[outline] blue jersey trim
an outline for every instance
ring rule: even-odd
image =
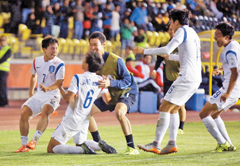
[[[63,66],[64,66],[64,63],[61,63],[57,68],[55,74],[56,75],[59,69]]]
[[[74,75],[75,79],[76,77],[77,83],[77,88],[79,91],[79,79],[78,75]]]
[[[185,28],[184,27],[180,27],[184,30],[184,36],[183,43],[185,41],[187,37],[187,33]]]
[[[226,55],[226,60],[228,64],[227,56],[230,52],[231,53],[235,55],[237,60],[237,56],[236,52],[235,52],[231,50],[229,50],[228,52],[227,50],[225,57]]]

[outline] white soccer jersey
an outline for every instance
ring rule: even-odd
[[[229,69],[236,67],[238,68],[238,72],[239,74],[237,82],[238,83],[234,86],[239,86],[240,82],[240,47],[239,43],[233,40],[222,50],[221,55],[222,65],[224,73],[224,79],[223,86],[224,88],[228,88],[229,83],[231,74],[231,70]]]
[[[67,108],[65,115],[63,118],[63,124],[69,129],[74,130],[78,130],[80,129],[82,124],[85,120],[89,120],[91,108],[95,100],[98,96],[101,90],[98,86],[98,81],[103,79],[102,78],[102,77],[93,73],[87,71],[82,74],[78,74],[74,75],[71,81],[70,88],[69,86],[68,91],[70,91],[78,95],[74,100]]]
[[[56,95],[60,97],[60,92],[58,88],[54,90],[45,92],[41,91],[40,87],[39,86],[41,84],[47,87],[53,84],[58,80],[60,79],[64,79],[65,70],[65,66],[63,61],[57,57],[53,57],[55,58],[46,62],[44,60],[44,56],[42,56],[34,59],[33,64],[31,68],[31,72],[33,75],[37,74],[38,78],[38,85],[37,91],[38,95],[44,94],[45,95]]]
[[[175,60],[177,59],[171,57],[170,52],[171,54],[173,50],[178,47],[178,52],[180,67],[180,71],[179,76],[181,76],[184,80],[192,82],[200,82],[202,81],[201,70],[201,61],[200,44],[200,40],[197,34],[192,28],[187,25],[183,26],[177,30],[173,38],[172,39],[166,46],[158,48],[150,49],[146,49],[144,50],[144,54],[157,55],[162,55],[166,54],[170,55],[169,57],[170,60]]]

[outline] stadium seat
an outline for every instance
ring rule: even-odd
[[[147,31],[146,33],[148,41],[150,42],[148,42],[150,46],[151,44],[151,46],[154,45],[154,41],[155,41],[153,34],[151,31]]]
[[[158,32],[154,31],[153,33],[154,39],[154,46],[158,46],[157,43],[158,45],[157,40],[159,37],[159,36]]]
[[[80,41],[81,55],[86,55],[86,54],[88,51],[88,42],[86,40],[82,39]]]
[[[59,53],[62,53],[63,47],[66,43],[66,40],[64,38],[60,38],[58,39],[59,45]]]
[[[29,28],[24,24],[19,24],[19,35],[22,35],[23,31]]]
[[[29,29],[25,29],[22,34],[21,40],[22,39],[24,41],[29,39],[31,34],[31,30]]]
[[[27,47],[22,47],[21,50],[21,57],[26,58],[31,58],[32,54],[31,55],[32,51],[32,47],[29,47],[25,46]]]
[[[68,46],[68,50],[67,54],[73,55],[74,53],[74,44],[72,40],[70,39],[66,39],[66,45]]]
[[[0,14],[0,27],[2,27],[4,22],[4,20],[2,16]]]
[[[74,51],[74,55],[80,55],[81,51],[80,45],[80,41],[77,39],[73,39]]]

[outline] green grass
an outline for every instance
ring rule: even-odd
[[[182,166],[190,165],[193,166],[204,165],[208,166],[215,165],[228,166],[239,165],[240,161],[240,151],[217,153],[212,151],[216,147],[217,143],[207,131],[203,124],[204,123],[197,123],[185,123],[184,135],[178,135],[177,145],[178,143],[179,153],[164,156],[140,151],[140,155],[128,156],[124,155],[124,151],[126,150],[126,142],[120,126],[115,126],[99,127],[100,134],[103,139],[118,150],[119,153],[113,155],[100,152],[96,155],[79,155],[67,154],[63,155],[46,153],[46,149],[52,133],[53,133],[54,129],[47,129],[39,141],[35,150],[27,153],[12,153],[21,146],[19,130],[7,131],[0,131],[0,165],[36,165],[34,166],[41,165],[84,165],[129,165],[133,166],[136,165],[164,165],[169,166],[173,165]],[[150,143],[154,138],[156,125],[136,125],[132,126],[135,145]],[[227,122],[225,123],[232,141],[235,146],[240,150],[240,142],[239,138],[240,134],[240,121],[238,122]],[[162,143],[162,148],[166,145],[169,137],[167,133]],[[31,139],[35,131],[31,129],[29,136]],[[68,144],[70,145],[74,145],[72,139]],[[91,139],[90,134],[87,138]]]

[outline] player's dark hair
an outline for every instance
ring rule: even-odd
[[[47,35],[42,41],[42,48],[47,48],[50,44],[55,43],[57,43],[59,46],[58,39],[50,35]]]
[[[177,19],[181,25],[188,25],[189,23],[189,12],[188,10],[184,10],[175,9],[171,10],[169,14],[169,18],[173,20],[175,22]]]
[[[223,35],[224,36],[225,36],[229,35],[229,39],[233,39],[232,38],[234,34],[234,27],[230,24],[225,22],[221,22],[223,23],[218,23],[220,24],[216,25],[215,29],[220,30]]]
[[[86,62],[88,65],[88,70],[91,72],[96,72],[102,68],[104,63],[102,57],[96,52],[88,52],[86,58]]]
[[[106,42],[106,38],[104,34],[98,31],[93,32],[90,36],[89,39],[90,42],[90,39],[96,39],[96,38],[100,40],[101,44],[104,44]]]

